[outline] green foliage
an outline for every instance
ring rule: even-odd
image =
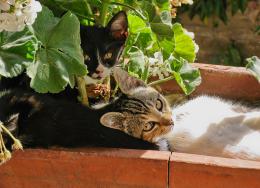
[[[169,1],[142,1],[139,5],[143,15],[146,15],[146,19],[141,18],[133,11],[128,12],[129,29],[130,35],[129,35],[125,51],[125,58],[129,59],[129,63],[125,65],[130,73],[146,81],[155,71],[152,69],[158,69],[158,63],[156,67],[151,66],[151,61],[154,61],[154,54],[160,52],[163,56],[164,67],[170,73],[174,72],[176,73],[171,75],[177,80],[178,79],[177,83],[181,86],[186,94],[190,93],[198,86],[200,82],[194,82],[194,79],[199,79],[200,75],[197,69],[192,68],[188,62],[194,62],[196,56],[195,47],[195,43],[192,38],[188,35],[179,23],[172,23],[169,5]],[[174,70],[168,65],[170,56],[176,59],[174,62],[180,61],[181,62],[186,62],[185,65],[187,67],[185,75],[190,75],[184,77],[177,74],[178,71]],[[155,11],[159,9],[162,11],[157,12]]]
[[[256,25],[255,32],[258,36],[259,34],[260,36],[260,25],[258,25],[257,27]]]
[[[188,11],[191,19],[195,16],[198,15],[202,21],[204,21],[211,17],[215,18],[219,18],[222,22],[227,23],[228,19],[228,13],[229,9],[231,10],[231,14],[233,15],[237,13],[239,11],[244,12],[247,6],[247,4],[248,0],[194,0],[194,2],[192,6],[188,7],[184,7],[182,11]]]
[[[201,82],[200,72],[195,68],[191,67],[187,61],[185,59],[181,58],[178,60],[174,58],[171,58],[169,61],[170,64],[173,72],[173,74],[177,82],[186,94],[189,94],[193,92],[194,90]]]
[[[210,61],[211,64],[218,64],[230,66],[242,67],[245,66],[245,63],[241,53],[240,52],[239,48],[236,46],[234,42],[232,42],[228,45],[227,49],[223,49],[223,51],[218,54],[211,60]]]
[[[253,57],[246,59],[246,60],[248,63],[246,67],[256,78],[260,83],[260,60],[257,56],[253,56]]]
[[[105,25],[115,12],[122,10],[127,11],[129,24],[129,35],[123,55],[124,59],[128,59],[129,63],[123,65],[131,74],[144,80],[149,83],[149,78],[157,73],[161,76],[166,76],[169,74],[171,78],[175,78],[186,94],[191,93],[199,83],[200,77],[199,72],[190,66],[190,63],[194,62],[196,55],[196,44],[179,23],[172,23],[170,0],[103,0],[72,0],[68,1],[60,0],[40,0],[41,3],[46,6],[38,16],[32,28],[19,33],[1,33],[0,44],[0,75],[8,77],[13,77],[25,71],[31,79],[30,85],[38,92],[44,93],[48,92],[55,93],[62,91],[68,84],[73,88],[75,77],[85,75],[87,71],[83,61],[83,55],[80,46],[80,24],[95,24]],[[158,60],[158,54],[161,54]]]

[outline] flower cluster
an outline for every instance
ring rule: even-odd
[[[175,18],[177,13],[177,7],[179,7],[183,4],[193,4],[193,0],[171,0],[171,7],[172,5],[171,13],[173,18]]]
[[[154,54],[154,58],[149,58],[150,67],[149,71],[152,76],[158,76],[160,80],[161,79],[162,79],[169,76],[169,68],[167,66],[169,65],[166,63],[164,63],[163,56],[161,52],[157,52],[155,53]]]
[[[37,1],[33,0],[0,0],[0,32],[4,30],[12,32],[17,31],[22,31],[26,25],[32,25],[34,22],[37,16],[37,12],[41,12],[42,8],[41,4]]]

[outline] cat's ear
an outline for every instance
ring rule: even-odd
[[[121,89],[122,93],[127,94],[131,94],[131,91],[139,87],[147,87],[147,85],[141,80],[135,77],[131,76],[125,71],[120,68],[116,67],[113,69],[113,73],[114,77],[118,84],[120,89]]]
[[[109,112],[105,114],[100,118],[100,122],[103,126],[123,131],[124,129],[123,122],[125,118],[123,114],[118,112]]]
[[[113,38],[115,38],[117,40],[126,40],[126,39],[128,35],[128,22],[126,13],[124,11],[120,11],[115,15],[113,17],[109,22],[107,26]]]

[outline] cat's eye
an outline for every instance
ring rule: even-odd
[[[145,125],[143,128],[143,131],[150,131],[155,127],[156,123],[157,122],[149,122],[146,124]]]
[[[112,53],[110,52],[106,53],[104,56],[104,60],[106,60],[112,58]]]
[[[157,99],[156,103],[155,106],[156,104],[156,109],[160,111],[162,111],[163,105],[161,100],[159,99]]]

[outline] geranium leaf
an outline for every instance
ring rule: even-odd
[[[67,13],[60,19],[55,18],[51,12],[51,11],[44,7],[42,12],[38,16],[34,25],[33,25],[36,35],[39,39],[42,44],[41,48],[37,51],[36,60],[33,64],[28,67],[27,72],[28,76],[32,79],[30,84],[37,92],[44,93],[49,92],[53,93],[57,93],[61,91],[69,84],[73,87],[74,81],[74,76],[82,76],[86,74],[86,70],[80,45],[80,36],[79,34],[80,24],[76,16],[69,12]]]
[[[181,24],[177,23],[173,25],[174,39],[175,48],[174,49],[174,56],[179,57],[177,58],[181,57],[185,59],[190,62],[194,62],[196,56],[195,49],[195,45],[193,39],[185,33],[184,29],[182,28]]]
[[[4,76],[5,77],[14,77],[22,73],[28,64],[32,63],[37,47],[37,42],[32,33],[27,27],[23,31],[19,32],[2,32],[0,38],[1,36],[0,45],[0,75]]]
[[[253,57],[246,59],[246,60],[248,63],[246,67],[256,78],[260,83],[260,60],[257,56],[253,56]]]
[[[186,95],[188,95],[193,92],[198,85],[200,85],[201,81],[200,73],[198,69],[191,66],[185,59],[181,58],[178,60],[172,56],[167,60],[169,64],[170,63],[173,74],[178,84],[182,89]]]

